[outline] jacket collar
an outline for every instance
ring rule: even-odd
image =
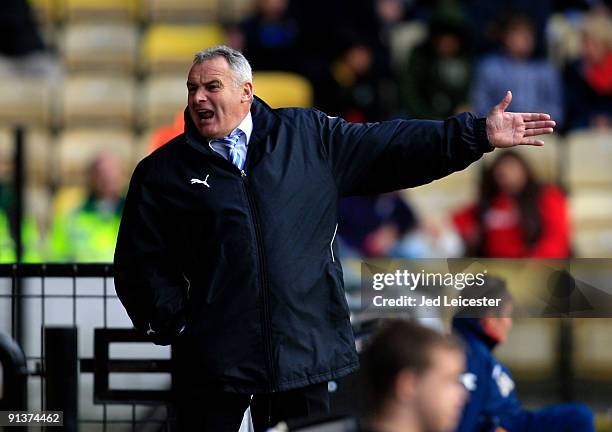
[[[454,317],[452,323],[453,329],[458,332],[466,338],[478,340],[486,345],[491,351],[497,345],[497,341],[496,341],[485,333],[478,318],[462,318]]]
[[[252,118],[253,127],[248,147],[247,166],[251,166],[257,162],[263,153],[262,144],[269,135],[278,127],[279,119],[276,113],[262,100],[255,95],[250,111]],[[184,111],[184,115],[185,127],[184,131],[187,144],[194,149],[206,155],[213,156],[218,156],[209,146],[206,138],[202,136],[196,128],[192,120],[187,107]]]

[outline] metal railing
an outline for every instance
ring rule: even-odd
[[[169,348],[154,346],[134,331],[128,318],[115,293],[112,278],[113,267],[109,264],[0,264],[0,332],[9,335],[23,351],[24,366],[19,369],[27,380],[27,397],[22,397],[28,411],[58,410],[64,412],[64,430],[78,430],[78,425],[97,424],[104,430],[171,430],[172,411],[168,403],[171,380],[171,354]],[[170,377],[164,380],[159,378],[160,373]],[[15,367],[7,362],[7,370]],[[139,390],[143,383],[147,388]],[[116,374],[121,379],[113,379]],[[158,378],[152,379],[154,373]]]

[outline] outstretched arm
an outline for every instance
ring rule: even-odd
[[[548,114],[506,112],[512,96],[509,91],[505,98],[493,108],[486,118],[478,118],[470,113],[465,113],[440,121],[418,120],[396,120],[378,123],[354,124],[319,112],[316,117],[323,147],[328,159],[341,196],[375,194],[422,185],[463,169],[497,147],[503,148],[518,145],[543,145],[542,141],[532,139],[536,135],[552,133],[555,124]]]

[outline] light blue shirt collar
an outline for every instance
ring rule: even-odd
[[[252,114],[251,116],[250,110],[245,117],[239,125],[230,134],[230,135],[239,129],[240,130],[245,134],[246,138],[246,145],[248,146],[249,140],[250,142],[250,137],[252,133],[253,127]]]

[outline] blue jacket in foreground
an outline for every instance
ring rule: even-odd
[[[510,371],[494,357],[492,350],[497,343],[484,332],[477,318],[454,318],[453,323],[453,331],[466,342],[467,365],[466,371],[462,378],[469,395],[457,432],[490,432],[504,430],[510,432],[594,432],[593,416],[589,407],[579,403],[569,403],[556,405],[535,411],[524,409],[519,401]]]

